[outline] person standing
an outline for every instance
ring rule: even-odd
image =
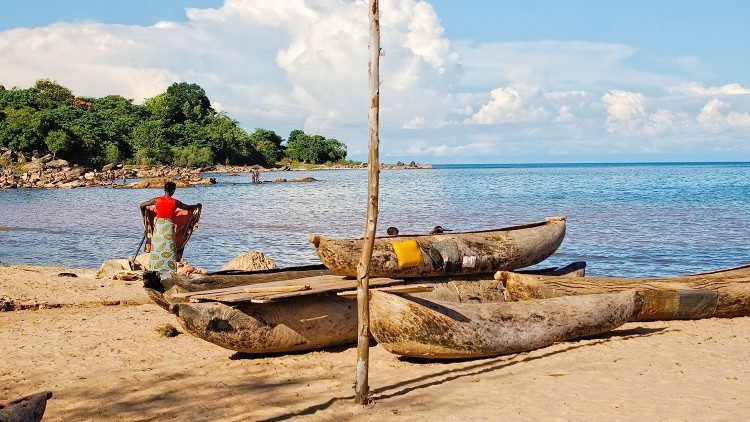
[[[163,274],[176,271],[178,266],[175,244],[175,230],[174,219],[177,208],[189,211],[202,208],[202,204],[187,205],[178,200],[173,197],[176,187],[174,182],[170,181],[165,183],[163,196],[154,198],[144,202],[140,206],[141,212],[144,217],[148,207],[155,206],[155,215],[152,239],[152,248],[149,255],[149,270],[159,272]]]

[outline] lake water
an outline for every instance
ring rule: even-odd
[[[540,266],[560,265],[576,260],[586,260],[590,275],[654,276],[706,271],[750,262],[750,163],[462,165],[440,166],[430,170],[382,170],[378,232],[396,225],[402,233],[426,233],[436,225],[455,230],[487,229],[540,220],[549,215],[565,215],[568,219],[567,235],[560,249]],[[362,237],[367,185],[367,170],[323,170],[306,172],[262,173],[262,179],[314,177],[319,180],[309,183],[277,183],[251,184],[251,175],[228,176],[216,173],[217,185],[178,190],[174,196],[186,203],[204,203],[202,221],[187,247],[184,258],[193,264],[213,271],[241,252],[260,249],[282,266],[316,263],[318,258],[306,238],[313,233],[339,237]],[[162,191],[98,188],[42,190],[0,190],[0,262],[77,267],[98,267],[103,260],[133,256],[143,233],[138,205]]]

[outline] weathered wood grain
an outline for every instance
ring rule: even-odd
[[[398,355],[435,359],[470,358],[493,356],[523,352],[547,346],[553,343],[609,331],[627,322],[642,307],[642,299],[636,291],[594,295],[585,295],[519,302],[498,302],[464,303],[433,301],[415,297],[394,295],[373,290],[370,301],[372,336],[387,350]]]
[[[317,349],[352,343],[356,341],[357,312],[355,302],[328,292],[287,298],[273,302],[260,304],[246,301],[231,305],[217,302],[187,303],[172,303],[171,309],[187,332],[205,340],[229,349],[249,353],[286,352]],[[433,291],[411,294],[415,297],[467,303],[491,300],[504,301],[504,289],[501,283],[485,273],[482,277],[472,276],[463,281],[458,277],[441,277],[439,282],[427,283]],[[425,284],[425,279],[410,279],[404,282],[403,287]],[[568,267],[572,274],[576,274],[580,265]]]
[[[380,237],[375,239],[370,272],[372,277],[388,277],[393,278],[439,276],[455,274],[472,274],[485,273],[501,270],[512,270],[537,264],[553,254],[565,237],[565,217],[550,217],[546,221],[494,230],[471,232],[453,232],[436,235],[411,235]],[[335,239],[319,236],[311,236],[310,240],[315,246],[320,260],[335,274],[345,276],[356,276],[358,260],[362,253],[363,239]],[[419,265],[398,269],[398,260],[391,243],[406,240],[415,240],[421,249],[422,261]]]
[[[745,316],[750,316],[750,266],[743,266],[727,270],[683,276],[650,278],[611,278],[601,277],[565,278],[520,274],[502,271],[497,273],[495,278],[503,283],[511,299],[520,301],[574,295],[618,292],[632,290],[644,291],[645,304],[642,311],[633,318],[638,321],[680,319],[694,319],[712,317],[722,317],[727,318]]]
[[[46,407],[47,400],[52,397],[52,392],[46,391],[7,402],[0,402],[0,422],[37,422],[42,420]]]

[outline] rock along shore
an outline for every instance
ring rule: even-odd
[[[259,166],[237,166],[219,165],[203,168],[183,168],[168,166],[136,167],[108,164],[98,169],[70,164],[67,160],[55,159],[50,154],[40,157],[27,158],[22,154],[3,149],[0,153],[0,188],[74,188],[104,186],[116,188],[160,188],[168,180],[174,180],[179,188],[216,184],[214,177],[204,177],[204,173],[225,173],[229,175],[256,171],[263,172],[341,169],[359,169],[368,168],[366,163],[347,165],[335,165],[331,166],[303,164],[294,167],[286,166],[267,168]],[[380,168],[386,170],[430,169],[432,165],[426,164],[398,162],[394,164],[381,163]],[[312,177],[292,181],[314,181]],[[284,182],[288,179],[276,178],[274,182]],[[132,179],[144,179],[136,182]]]

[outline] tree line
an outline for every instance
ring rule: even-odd
[[[174,83],[166,91],[148,99],[141,105],[116,94],[99,98],[77,97],[71,90],[52,81],[45,79],[37,81],[31,88],[6,88],[0,85],[0,147],[27,153],[51,153],[55,156],[81,165],[98,166],[106,164],[129,163],[143,165],[163,164],[196,167],[220,164],[245,165],[249,164],[272,165],[281,160],[316,164],[345,161],[347,153],[346,146],[338,140],[294,129],[285,141],[271,129],[257,129],[250,134],[238,126],[238,122],[226,115],[215,111],[202,88],[194,83]]]

